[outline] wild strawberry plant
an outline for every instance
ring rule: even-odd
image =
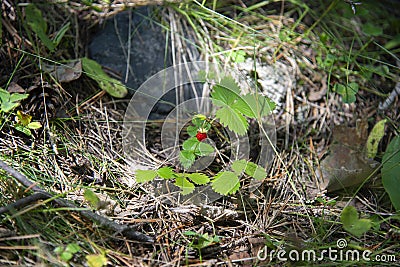
[[[268,97],[255,93],[241,94],[241,89],[232,77],[225,76],[213,86],[210,95],[213,105],[217,108],[214,118],[210,118],[202,114],[197,114],[193,116],[191,123],[186,130],[189,137],[182,143],[179,155],[179,161],[184,170],[183,172],[177,172],[171,167],[166,166],[156,170],[136,170],[136,182],[141,183],[153,181],[156,177],[173,181],[180,188],[183,195],[191,194],[195,189],[196,185],[206,185],[211,183],[211,188],[216,192],[223,195],[233,194],[240,189],[240,177],[244,174],[249,176],[257,180],[261,180],[265,178],[267,174],[263,167],[244,159],[238,160],[231,162],[230,166],[220,171],[212,177],[200,172],[190,173],[188,171],[198,157],[208,156],[215,152],[215,148],[205,141],[209,138],[208,133],[213,128],[218,135],[224,139],[228,139],[217,129],[220,125],[224,126],[239,136],[245,136],[249,127],[248,119],[255,119],[261,122],[261,118],[270,114],[276,105]]]

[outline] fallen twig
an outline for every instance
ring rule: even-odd
[[[36,185],[32,182],[25,176],[16,170],[0,160],[0,167],[6,171],[26,187],[30,188],[36,193],[31,196],[24,198],[11,204],[4,207],[0,208],[0,213],[8,212],[14,210],[19,207],[25,206],[39,199],[48,199],[53,197],[53,195],[47,192]],[[143,242],[155,242],[152,238],[140,232],[133,230],[130,226],[124,225],[119,224],[107,218],[97,214],[89,210],[75,210],[88,219],[96,222],[100,226],[114,231],[123,235],[127,238]],[[74,209],[78,209],[78,207],[66,200],[61,198],[57,198],[53,200],[57,205],[64,207],[68,207]]]

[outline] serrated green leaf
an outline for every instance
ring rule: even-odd
[[[384,135],[385,131],[385,127],[386,119],[385,119],[376,123],[372,130],[371,131],[368,137],[366,145],[367,149],[367,157],[372,159],[376,156],[378,149],[379,142],[380,142]]]
[[[89,189],[85,189],[84,193],[84,197],[87,202],[88,202],[91,207],[97,209],[99,207],[100,201],[99,197],[92,191]]]
[[[193,192],[195,188],[194,184],[190,182],[184,177],[181,176],[176,178],[175,185],[181,188],[182,192],[181,191],[182,195],[186,195],[191,193]]]
[[[101,267],[106,266],[108,261],[105,255],[101,254],[94,254],[90,255],[87,255],[86,257],[87,263],[89,267]]]
[[[195,155],[193,151],[187,150],[181,150],[179,154],[179,160],[181,164],[185,169],[189,169],[193,164],[195,160]]]
[[[252,162],[248,162],[245,169],[245,173],[250,176],[257,180],[262,180],[266,178],[267,174],[264,168]]]
[[[400,211],[400,191],[399,187],[400,183],[400,136],[396,136],[389,144],[382,159],[382,163],[383,165],[381,170],[382,178],[382,182],[386,192],[387,192],[394,207],[396,211]]]
[[[125,97],[128,92],[125,86],[119,81],[115,79],[109,77],[102,69],[100,64],[93,60],[92,60],[85,57],[81,59],[83,69],[90,78],[94,80],[98,83],[102,90],[104,90],[112,96],[119,98]]]
[[[34,4],[28,4],[25,9],[26,17],[26,22],[27,24],[31,29],[39,38],[43,43],[50,51],[54,51],[55,47],[55,46],[51,39],[47,36],[46,31],[47,33],[47,24],[43,17],[41,10],[37,8]]]
[[[247,165],[247,161],[245,160],[237,160],[233,162],[231,166],[232,170],[238,175],[241,175],[244,171]]]
[[[138,183],[142,183],[154,180],[155,179],[157,175],[157,171],[153,170],[137,170],[135,174],[136,176],[136,182]]]
[[[370,229],[372,225],[371,220],[367,219],[359,219],[359,216],[357,210],[352,206],[348,206],[343,209],[343,210],[341,214],[340,219],[343,225],[343,228],[348,232],[358,237],[360,237]]]
[[[253,118],[258,118],[262,116],[268,116],[275,107],[275,103],[267,97],[259,94],[247,94],[240,97],[236,102],[231,105],[232,108],[246,116]]]
[[[188,126],[187,128],[187,132],[189,136],[194,137],[196,136],[198,129],[196,126]]]
[[[194,152],[195,152],[195,155],[200,156],[207,156],[214,152],[214,148],[210,145],[204,142],[199,142],[199,143]]]
[[[214,178],[212,182],[212,187],[214,191],[220,194],[224,195],[233,194],[238,190],[240,186],[240,182],[238,177],[234,172],[226,171],[222,171],[217,174]]]
[[[185,150],[194,151],[197,147],[199,145],[200,141],[198,141],[196,137],[192,137],[190,138],[189,138],[183,142],[182,147]]]
[[[157,170],[157,172],[158,176],[165,179],[170,179],[174,178],[175,173],[171,167],[163,167]]]
[[[239,98],[240,92],[240,88],[232,77],[227,76],[223,77],[219,83],[219,84],[214,85],[211,94],[212,100],[215,105],[220,106],[229,105],[233,104],[235,100]]]
[[[232,131],[242,136],[246,134],[248,127],[248,123],[245,117],[230,107],[229,106],[225,106],[217,110],[215,116],[219,119],[221,124],[226,127],[227,127]]]
[[[41,123],[36,121],[34,122],[30,122],[27,126],[27,128],[35,130],[36,129],[38,129],[42,127]]]
[[[220,80],[219,85],[225,88],[227,88],[231,90],[235,95],[239,95],[241,90],[235,79],[231,76],[227,75],[228,76],[225,76]]]
[[[198,185],[202,185],[206,184],[210,182],[210,178],[206,175],[202,173],[194,173],[186,175],[188,178],[196,184]]]

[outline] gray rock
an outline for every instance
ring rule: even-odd
[[[118,14],[110,19],[106,20],[102,28],[96,35],[91,42],[89,48],[90,57],[95,60],[101,65],[110,69],[118,74],[122,77],[121,81],[125,84],[132,93],[145,81],[154,74],[168,66],[172,65],[171,53],[165,48],[170,49],[170,44],[166,44],[166,35],[157,17],[157,7],[143,7],[138,9],[126,11]],[[128,53],[130,53],[130,59],[128,63]],[[127,71],[128,73],[127,79],[125,79]],[[128,26],[131,21],[131,27]]]
[[[131,95],[147,80],[156,73],[172,65],[171,43],[168,41],[167,34],[171,33],[161,26],[160,17],[161,7],[143,7],[123,12],[118,14],[112,18],[106,20],[102,28],[93,39],[89,47],[90,57],[95,60],[104,67],[108,68],[120,76],[122,81],[128,88]],[[155,105],[149,119],[162,119],[178,104],[176,100],[176,90],[181,90],[182,88],[174,90],[169,92],[162,97],[159,103]],[[183,86],[184,96],[184,101],[194,97],[194,93],[189,86]],[[197,54],[193,46],[190,46],[191,52]],[[201,87],[199,86],[196,90],[200,93]]]

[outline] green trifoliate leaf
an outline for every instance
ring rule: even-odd
[[[240,184],[238,176],[233,172],[227,171],[222,171],[224,172],[219,172],[214,178],[212,182],[212,187],[214,191],[220,194],[224,195],[233,194],[240,188]]]
[[[195,115],[192,119],[192,122],[195,127],[197,127],[197,129],[196,130],[202,127],[203,123],[204,123],[204,119]]]
[[[199,185],[203,185],[209,183],[210,179],[207,175],[200,173],[191,173],[193,174],[188,174],[187,177],[196,184]]]
[[[20,105],[20,103],[6,102],[2,102],[1,105],[1,111],[5,112],[9,112]]]
[[[195,188],[194,184],[190,182],[184,177],[181,176],[176,178],[175,185],[181,188],[182,192],[182,195],[186,195],[191,193],[193,192]]]
[[[155,179],[157,175],[157,171],[153,170],[137,170],[136,173],[136,182],[138,183],[142,183],[154,180]]]

